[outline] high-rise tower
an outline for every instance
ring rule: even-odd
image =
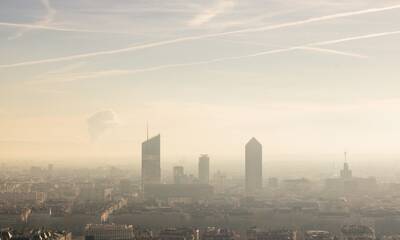
[[[262,146],[254,137],[245,145],[245,188],[247,193],[253,193],[258,190],[262,188]]]
[[[161,183],[161,179],[160,156],[160,134],[149,139],[142,143],[142,185],[150,183]]]
[[[206,154],[202,154],[201,156],[200,154],[198,165],[198,176],[200,183],[205,184],[209,184],[209,163],[210,159],[208,155]]]

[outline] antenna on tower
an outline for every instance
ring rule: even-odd
[[[347,152],[345,150],[344,154],[344,158],[346,164],[347,162]]]

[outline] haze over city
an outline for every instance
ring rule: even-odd
[[[399,66],[400,46],[400,0],[205,0],[199,1],[161,0],[0,0],[0,240],[400,240],[400,124]]]

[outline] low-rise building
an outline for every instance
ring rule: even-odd
[[[333,240],[334,238],[331,233],[327,231],[315,230],[308,230],[310,231],[306,231],[304,235],[304,240]]]
[[[160,230],[159,236],[159,240],[199,240],[199,231],[198,229],[186,228],[168,228],[161,231]]]
[[[235,240],[240,238],[240,235],[229,229],[225,228],[208,227],[201,236],[201,240]]]
[[[344,240],[375,240],[376,238],[374,229],[368,226],[362,225],[346,225],[341,228],[342,238]]]
[[[135,239],[134,228],[132,225],[127,225],[107,224],[88,224],[85,228],[84,237],[85,235],[85,240],[133,240]]]
[[[273,230],[268,230],[268,231],[257,229],[259,228],[252,228],[248,230],[247,231],[247,240],[297,240],[297,231],[285,229]]]

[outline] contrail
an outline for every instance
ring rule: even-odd
[[[400,5],[394,5],[389,7],[377,8],[372,8],[363,10],[340,13],[319,17],[311,18],[304,20],[298,21],[279,24],[276,25],[245,29],[218,33],[201,35],[197,36],[192,36],[179,38],[157,42],[150,43],[129,47],[111,50],[99,51],[90,53],[80,54],[62,57],[39,60],[28,61],[16,63],[0,65],[0,68],[9,68],[25,66],[29,66],[38,64],[59,62],[73,60],[91,57],[116,54],[125,52],[129,52],[161,46],[184,42],[217,37],[245,33],[260,32],[273,30],[296,26],[317,22],[354,16],[386,11],[390,10],[399,9]]]
[[[347,52],[329,49],[317,47],[313,47],[309,46],[310,47],[303,47],[298,49],[300,49],[314,51],[333,54],[346,56],[358,58],[368,58],[368,56]],[[266,47],[270,47],[265,44],[257,43],[258,42],[239,41],[225,40],[225,41],[242,44],[247,44],[252,45]],[[277,48],[282,48],[282,46],[276,45],[273,46]]]
[[[115,31],[97,30],[85,29],[67,28],[55,26],[46,25],[34,24],[22,23],[18,23],[0,22],[0,26],[6,27],[10,27],[28,29],[46,30],[55,31],[68,32],[89,33],[96,33],[117,34],[134,34],[130,32],[119,31]]]
[[[377,33],[359,36],[351,37],[340,39],[322,42],[311,44],[315,46],[320,46],[336,44],[344,42],[366,39],[373,38],[381,37],[391,35],[400,34],[400,31],[390,31],[392,32],[387,32]]]
[[[306,46],[302,47],[298,47],[298,49],[307,50],[315,51],[324,53],[328,53],[332,54],[345,56],[357,58],[368,58],[368,56],[358,54],[354,53],[341,51],[330,49],[315,47],[309,46]]]
[[[39,0],[46,11],[46,15],[42,17],[43,18],[34,24],[34,25],[39,26],[48,26],[53,20],[57,12],[51,5],[49,0]],[[15,36],[7,38],[10,40],[16,39],[22,37],[26,31],[33,30],[33,28],[24,28],[18,32],[17,33]]]
[[[102,77],[124,75],[155,71],[172,68],[186,67],[191,66],[202,65],[221,62],[227,61],[238,60],[255,57],[274,54],[299,50],[310,50],[336,54],[353,57],[360,58],[367,58],[367,56],[357,54],[322,48],[316,47],[322,45],[333,45],[339,43],[354,41],[358,40],[374,38],[396,34],[400,34],[400,31],[394,31],[392,32],[387,32],[371,34],[364,35],[344,38],[333,40],[310,43],[305,45],[282,48],[259,52],[256,53],[238,56],[226,57],[187,63],[168,64],[164,65],[150,67],[138,69],[128,70],[110,70],[82,73],[71,75],[66,77],[64,76],[60,79],[56,79],[55,81],[53,77],[51,81],[46,80],[30,82],[32,84],[44,83],[53,82],[69,82],[79,80],[89,79],[98,77]]]
[[[75,32],[86,32],[91,30],[86,30],[74,29],[58,27],[50,26],[35,24],[16,23],[4,22],[0,22],[0,26],[8,27],[23,28],[32,29],[49,30],[56,31]]]
[[[108,70],[92,72],[73,74],[69,76],[63,76],[59,79],[52,77],[52,80],[42,80],[30,82],[30,85],[34,84],[38,84],[60,82],[70,82],[101,77],[117,76],[134,74],[146,72],[150,72],[173,68],[187,67],[191,66],[204,65],[214,63],[236,60],[255,57],[265,55],[275,54],[284,52],[288,52],[296,50],[310,50],[312,47],[302,46],[298,46],[296,47],[292,47],[273,50],[252,54],[238,56],[219,58],[209,60],[199,61],[187,63],[167,64],[163,65],[131,70]],[[331,51],[323,49],[318,50],[322,52]],[[343,53],[340,55],[345,55],[349,56],[350,54],[341,52]],[[357,57],[365,57],[361,55],[357,55]],[[334,52],[337,54],[337,51]]]

